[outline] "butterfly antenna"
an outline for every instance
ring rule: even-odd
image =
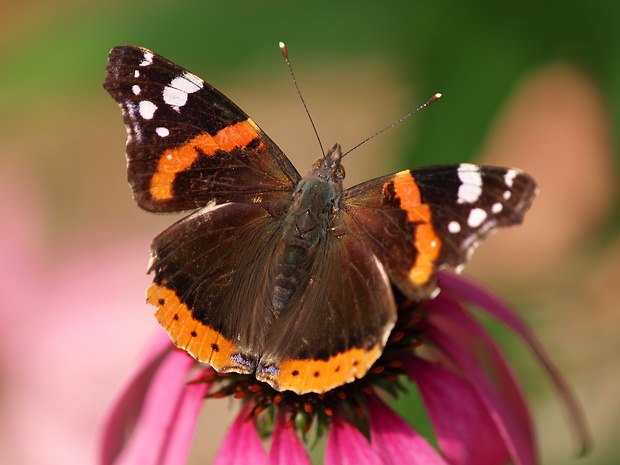
[[[279,46],[282,52],[284,58],[286,62],[294,84],[300,99],[306,112],[311,124],[320,147],[323,157],[325,157],[325,152],[322,143],[315,125],[304,99],[300,90],[288,56],[288,53],[285,45],[283,42],[279,42]]]
[[[396,125],[400,123],[411,116],[415,113],[429,105],[439,99],[443,95],[440,93],[436,93],[426,102],[422,105],[412,111],[395,122],[386,127],[367,138],[350,149],[342,155],[342,157],[364,144],[370,140],[391,128]]]

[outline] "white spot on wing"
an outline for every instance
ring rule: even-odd
[[[138,78],[140,76],[140,72],[139,70],[135,70],[134,73],[134,78]]]
[[[136,94],[136,96],[140,94],[141,90],[140,86],[136,85],[133,85],[132,87],[132,91],[135,96]]]
[[[157,134],[158,135],[163,138],[163,137],[167,137],[170,133],[171,132],[167,129],[169,128],[162,127],[158,127],[154,130]]]
[[[509,169],[504,176],[504,181],[507,187],[512,188],[513,184],[513,180],[515,179],[518,174],[518,171],[511,169]]]
[[[457,172],[459,179],[462,183],[459,187],[457,197],[457,201],[459,204],[476,202],[479,198],[482,192],[482,185],[483,183],[481,173],[479,167],[473,164],[465,163],[458,166]]]
[[[459,233],[461,229],[461,225],[456,221],[452,221],[448,223],[447,227],[449,232],[453,234]]]
[[[503,209],[503,204],[499,202],[492,204],[491,210],[493,214],[499,214]]]
[[[154,54],[151,52],[146,51],[143,56],[143,61],[138,65],[142,67],[146,66],[150,66],[153,62]]]
[[[504,201],[505,200],[509,200],[511,196],[511,191],[505,191],[503,194]]]
[[[479,208],[473,208],[470,212],[467,222],[469,227],[474,228],[478,227],[485,221],[487,217],[487,213],[483,209]]]
[[[204,84],[202,80],[193,74],[186,72],[181,76],[174,78],[169,85],[164,88],[162,96],[165,103],[173,107],[179,108],[186,104],[189,94],[196,92],[202,88]]]
[[[139,102],[139,108],[138,110],[141,117],[148,120],[152,119],[156,110],[157,110],[157,106],[153,102],[146,100]]]

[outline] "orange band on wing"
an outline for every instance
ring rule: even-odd
[[[265,371],[257,371],[257,379],[267,382],[278,390],[291,390],[299,394],[303,394],[311,392],[322,393],[364,376],[382,352],[381,344],[377,344],[370,349],[354,348],[342,353],[333,356],[327,360],[317,360],[307,359],[297,360],[287,359],[276,366],[279,373],[275,374]]]
[[[400,208],[406,211],[408,216],[408,221],[413,223],[426,222],[430,222],[431,216],[430,210],[427,204],[422,203],[420,191],[409,170],[396,173],[394,180],[392,181],[395,194],[400,201]]]
[[[409,270],[409,276],[412,281],[420,285],[425,284],[429,280],[435,269],[436,260],[439,255],[441,247],[441,241],[437,235],[431,223],[423,223],[416,226],[414,243],[418,253],[414,266]]]
[[[193,138],[182,146],[167,150],[162,154],[157,165],[157,170],[151,179],[150,194],[155,200],[167,200],[173,198],[173,184],[177,174],[187,170],[196,160],[201,153],[210,156],[221,150],[228,152],[237,147],[245,147],[253,140],[259,137],[258,128],[250,119],[225,127],[213,136],[207,133],[201,134]]]
[[[219,131],[213,138],[216,144],[223,150],[230,151],[237,147],[243,147],[248,145],[253,140],[259,137],[258,128],[253,122],[253,121],[249,119],[226,127]]]
[[[400,201],[400,208],[407,212],[407,218],[409,222],[416,224],[415,230],[414,245],[417,251],[415,263],[409,271],[409,278],[416,284],[421,285],[426,283],[430,278],[435,268],[435,263],[441,249],[441,240],[438,236],[431,222],[432,214],[429,205],[422,203],[420,191],[410,171],[406,170],[396,174],[393,183],[395,195]]]
[[[167,331],[175,345],[185,350],[198,361],[208,363],[219,372],[225,372],[252,373],[253,369],[246,364],[233,360],[233,356],[238,356],[239,351],[236,345],[217,331],[193,317],[187,305],[181,302],[174,291],[154,283],[147,291],[147,301],[158,307],[155,315],[162,327]]]

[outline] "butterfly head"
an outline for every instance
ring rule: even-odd
[[[316,160],[309,175],[312,176],[316,176],[325,181],[332,183],[342,184],[345,176],[345,171],[340,162],[342,158],[342,152],[340,144],[336,143],[325,155],[324,157]]]

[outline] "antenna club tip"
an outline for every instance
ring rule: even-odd
[[[284,56],[287,61],[288,59],[288,54],[286,46],[283,42],[279,42],[279,46],[283,55]]]
[[[435,93],[423,106],[423,107],[431,104],[438,100],[438,99],[442,97],[442,94],[440,93]]]
[[[442,94],[440,93],[436,93],[428,100],[427,105],[432,103],[436,101],[437,100],[442,97]]]

